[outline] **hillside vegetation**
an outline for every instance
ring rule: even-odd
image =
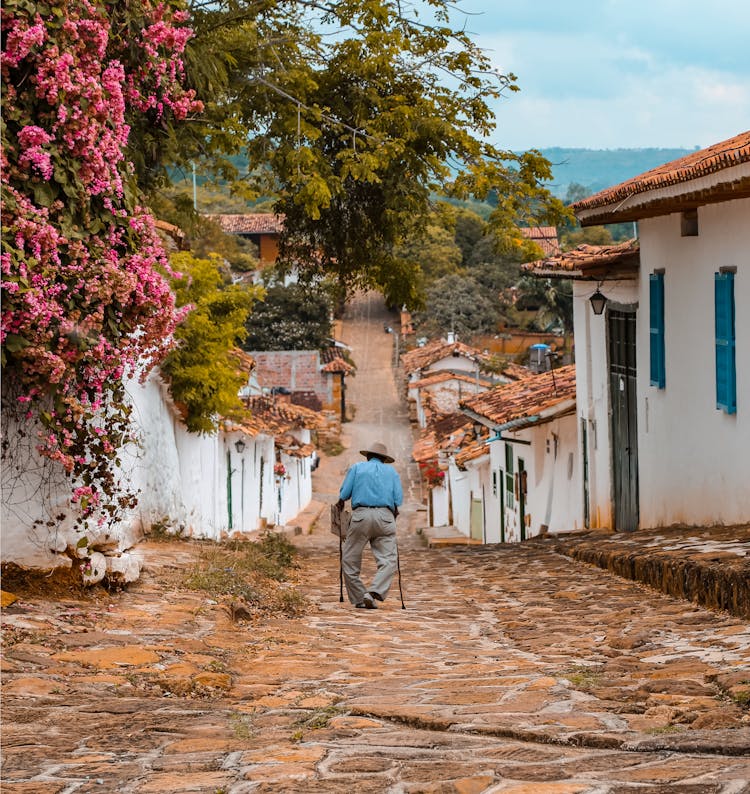
[[[599,150],[580,148],[551,147],[540,150],[543,156],[551,162],[554,181],[549,186],[552,193],[561,198],[565,198],[570,184],[584,185],[589,195],[629,179],[653,168],[691,153],[692,149],[676,148],[646,148]]]

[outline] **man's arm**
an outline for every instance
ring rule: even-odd
[[[344,506],[346,500],[351,499],[355,474],[355,465],[350,467],[349,468],[346,474],[339,493],[339,499],[336,506],[341,510]]]

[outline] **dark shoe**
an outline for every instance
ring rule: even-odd
[[[355,604],[355,608],[363,609],[367,608],[365,603],[366,602],[362,601]]]
[[[366,592],[363,598],[363,602],[365,606],[365,608],[370,609],[377,609],[376,605],[371,594]]]
[[[384,600],[383,596],[378,593],[374,591],[370,591],[369,594],[372,598],[378,601],[383,602]]]

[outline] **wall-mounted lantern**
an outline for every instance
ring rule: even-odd
[[[236,441],[234,445],[236,450],[238,454],[242,454],[244,450],[246,445],[244,440],[240,439]]]
[[[589,300],[593,311],[596,316],[601,315],[603,312],[607,302],[607,298],[600,291],[597,286],[597,290],[590,296]]]

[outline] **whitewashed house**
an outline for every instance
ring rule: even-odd
[[[452,457],[468,439],[472,431],[470,420],[461,411],[447,414],[431,416],[428,426],[422,430],[419,438],[413,446],[412,457],[419,466],[423,483],[426,489],[429,527],[441,527],[452,526],[455,501],[461,502],[470,497],[470,489],[465,477],[456,467]]]
[[[435,340],[402,354],[401,363],[406,379],[407,399],[410,409],[410,416],[421,427],[425,427],[433,414],[455,411],[460,397],[485,390],[493,382],[480,374],[487,357],[480,351],[451,338]]]
[[[586,247],[526,266],[538,275],[566,275],[574,279],[574,313],[577,360],[577,417],[584,503],[583,524],[624,530],[675,525],[728,525],[750,521],[750,229],[750,131],[696,152],[577,202],[573,207],[582,225],[637,222],[638,242],[606,247]]]
[[[581,527],[582,502],[583,498],[575,417],[576,395],[575,365],[569,365],[549,372],[534,374],[512,383],[499,385],[483,394],[463,401],[460,408],[472,422],[481,424],[491,432],[488,439],[475,430],[476,439],[453,457],[457,468],[466,472],[471,486],[468,520],[470,537],[489,543],[520,541],[540,534],[565,532]],[[461,505],[462,517],[453,521],[459,529],[466,521],[466,505]]]
[[[425,427],[431,414],[443,414],[457,411],[460,401],[466,397],[485,391],[493,385],[492,381],[475,374],[471,375],[443,370],[432,373],[428,373],[424,377],[408,382],[408,401],[413,402],[416,412],[416,422],[421,427]]]

